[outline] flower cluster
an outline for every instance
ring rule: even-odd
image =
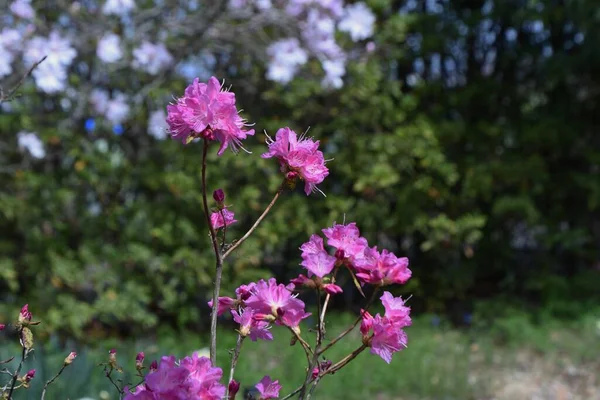
[[[392,358],[393,353],[398,352],[407,346],[407,336],[403,329],[404,328],[411,325],[410,308],[405,305],[405,301],[399,297],[393,297],[390,292],[384,292],[383,296],[380,298],[385,309],[385,313],[383,317],[377,313],[374,317],[366,311],[362,310],[362,319],[360,330],[363,336],[363,343],[371,348],[371,353],[379,356],[389,364]]]
[[[279,284],[272,278],[267,281],[261,280],[256,283],[252,282],[247,285],[243,285],[236,289],[236,298],[219,297],[218,304],[218,315],[222,314],[228,310],[232,313],[236,322],[240,324],[240,334],[250,337],[254,341],[258,339],[272,340],[272,334],[268,331],[270,322],[288,327],[299,333],[299,326],[301,321],[312,314],[305,312],[305,304],[292,293],[295,287],[292,283],[288,285]],[[208,304],[212,307],[212,301]]]
[[[241,141],[249,135],[254,135],[254,130],[244,130],[245,124],[244,120],[240,117],[236,108],[234,94],[222,89],[221,85],[215,77],[211,77],[207,84],[199,82],[197,78],[186,88],[184,96],[177,99],[175,103],[167,106],[167,120],[172,138],[187,143],[196,138],[201,137],[208,140],[218,140],[221,144],[218,155],[222,155],[229,146],[235,152],[241,145]]]
[[[190,399],[205,400],[220,400],[224,397],[226,389],[220,382],[223,374],[221,369],[213,366],[208,358],[198,356],[196,352],[190,357],[186,357],[178,362],[174,356],[163,356],[156,369],[151,366],[150,372],[146,375],[144,384],[137,387],[135,393],[126,395],[125,399],[162,400]]]
[[[334,249],[334,257],[325,250],[323,238],[318,235],[312,235],[309,241],[303,244],[300,248],[302,252],[302,261],[301,265],[307,269],[309,278],[313,275],[320,278],[318,283],[336,267],[345,266],[358,280],[362,284],[371,284],[377,286],[386,286],[392,284],[403,284],[410,278],[411,272],[408,266],[409,261],[407,257],[398,258],[392,253],[386,250],[379,252],[376,246],[370,248],[366,239],[360,236],[360,232],[355,223],[350,223],[346,225],[336,224],[332,227],[321,230],[327,239],[327,244]],[[295,282],[301,282],[305,285],[311,285],[302,275]],[[338,287],[330,287],[328,291],[326,285],[325,288],[328,292],[333,293],[341,291]]]
[[[268,137],[268,151],[261,156],[264,158],[270,158],[274,157],[278,159],[281,167],[281,171],[285,173],[289,181],[294,181],[297,177],[305,182],[304,192],[308,195],[314,191],[319,191],[316,185],[320,184],[329,175],[329,171],[325,164],[324,154],[318,150],[319,142],[301,135],[300,137],[290,128],[286,127],[278,130],[275,139]]]

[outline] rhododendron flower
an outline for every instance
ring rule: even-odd
[[[292,172],[294,177],[297,174],[305,183],[304,191],[308,195],[314,191],[321,191],[315,186],[322,182],[329,173],[328,169],[325,165],[324,157],[322,152],[318,150],[319,142],[303,136],[299,138],[294,131],[287,127],[282,128],[277,131],[275,140],[267,136],[268,151],[260,156],[263,158],[270,158],[275,157],[279,160],[282,172],[287,174]]]
[[[278,380],[273,381],[269,376],[264,376],[261,380],[255,387],[259,391],[261,400],[274,399],[279,397],[279,392],[283,386],[280,385]]]
[[[364,249],[363,257],[357,260],[354,265],[357,271],[356,277],[366,283],[381,285],[389,285],[394,283],[403,284],[410,278],[412,273],[408,267],[409,260],[405,257],[399,258],[384,249],[380,254],[376,247]]]
[[[310,255],[305,258],[300,265],[304,266],[309,272],[309,276],[313,274],[321,278],[328,274],[332,271],[334,267],[336,262],[336,258],[330,255],[324,250],[316,254]]]
[[[235,310],[231,310],[234,321],[241,325],[239,331],[242,336],[249,336],[252,341],[257,341],[258,339],[267,340],[274,340],[271,332],[270,331],[268,322],[258,320],[254,319],[254,311],[250,308],[245,308],[239,313]]]
[[[285,310],[281,311],[280,319],[282,324],[291,328],[297,328],[302,320],[308,318],[312,313],[307,313],[302,310],[290,309],[292,310]]]
[[[235,299],[228,297],[218,297],[218,302],[217,315],[221,315],[232,308],[235,305],[236,301]],[[213,302],[211,299],[208,303],[209,307],[211,307],[212,309]]]
[[[145,378],[145,385],[138,386],[135,394],[128,394],[124,399],[150,399],[154,400],[177,399],[220,400],[225,394],[225,386],[219,383],[222,376],[222,370],[213,366],[208,358],[199,356],[197,352],[190,357],[186,357],[177,363],[174,356],[162,357],[157,368],[153,362],[150,368],[150,372]]]
[[[346,225],[336,224],[332,227],[323,229],[322,232],[326,236],[328,245],[333,247],[337,250],[343,251],[344,256],[352,260],[361,257],[363,252],[368,244],[366,239],[360,236],[359,230],[354,222],[353,222]]]
[[[410,307],[405,306],[405,301],[400,297],[394,297],[391,293],[386,291],[380,298],[385,309],[385,317],[391,321],[398,327],[402,328],[411,325],[410,311]]]
[[[394,353],[401,350],[406,347],[407,339],[405,332],[388,319],[377,315],[373,318],[373,336],[371,342],[371,353],[378,355],[389,364]]]
[[[301,245],[300,249],[303,253],[301,255],[303,259],[309,256],[317,254],[324,251],[324,247],[323,240],[319,235],[314,234],[310,237],[309,241]]]
[[[210,220],[211,220],[211,224],[215,230],[227,225],[228,226],[239,221],[234,219],[234,213],[226,208],[224,208],[220,211],[211,213]]]
[[[223,90],[219,82],[215,77],[211,77],[207,84],[199,82],[197,78],[186,88],[184,96],[176,100],[175,104],[167,105],[167,122],[170,128],[172,138],[187,143],[193,138],[202,137],[208,140],[218,140],[221,144],[217,154],[221,155],[229,146],[235,153],[239,147],[243,148],[240,142],[249,135],[254,135],[254,130],[242,130],[246,125],[244,121],[239,115],[235,105],[235,94]]]
[[[256,313],[270,314],[278,318],[280,313],[294,310],[304,312],[305,308],[305,304],[294,296],[291,292],[289,288],[282,284],[278,284],[273,277],[267,281],[261,280],[255,286],[250,297],[245,302],[246,306],[252,308]]]

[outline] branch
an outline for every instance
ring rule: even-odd
[[[211,326],[210,330],[211,334],[210,343],[210,357],[212,365],[216,366],[216,337],[218,310],[218,300],[221,283],[223,264],[223,258],[219,246],[215,230],[212,225],[209,212],[207,197],[206,172],[207,165],[206,163],[209,144],[208,140],[204,139],[203,143],[202,168],[201,174],[202,186],[202,197],[204,212],[209,229],[212,244],[216,259],[216,267],[215,284],[213,294],[213,301],[211,317]]]
[[[223,261],[237,248],[253,233],[272,208],[277,200],[280,196],[284,189],[285,181],[280,185],[275,195],[269,204],[264,211],[259,217],[252,227],[248,231],[248,232],[234,244],[222,255]]]
[[[45,383],[41,396],[41,400],[44,400],[48,386],[54,382],[61,374],[68,364],[63,364],[63,365],[56,375]]]
[[[3,91],[0,87],[0,105],[5,101],[13,101],[15,92],[20,88],[28,77],[32,74],[33,70],[43,62],[48,56],[44,56],[43,58],[33,64],[27,72],[21,78],[13,88],[9,91],[7,95],[4,95]]]

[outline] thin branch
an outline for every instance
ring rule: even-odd
[[[313,355],[313,351],[309,344],[301,337],[299,333],[290,327],[288,327],[290,331],[294,334],[296,340],[300,342],[306,355],[308,367],[311,363],[311,355]]]
[[[48,386],[54,382],[61,374],[64,370],[68,364],[63,364],[63,365],[56,375],[45,383],[41,396],[41,400],[44,400]]]
[[[33,70],[41,64],[48,56],[44,56],[43,58],[33,64],[30,68],[21,78],[13,88],[5,96],[3,92],[0,93],[0,105],[5,101],[13,101],[15,92],[22,86],[27,78],[32,74]]]
[[[351,326],[341,333],[334,339],[319,351],[319,355],[323,354],[326,351],[342,339],[348,334],[361,322],[362,318],[362,313],[355,320]],[[367,311],[372,304],[379,290],[375,289],[372,295],[365,306],[364,311]]]
[[[13,376],[10,389],[9,388],[8,399],[12,399],[12,394],[15,388],[16,383],[18,378],[18,374],[19,374],[22,368],[25,359],[27,355],[27,350],[23,342],[23,347],[21,357],[21,359],[17,368]],[[22,328],[19,333],[20,336],[22,333]]]
[[[222,259],[224,260],[238,247],[253,233],[272,208],[282,193],[284,189],[285,185],[285,180],[280,186],[277,191],[275,195],[269,204],[264,211],[256,221],[252,227],[248,231],[248,232],[234,244],[223,254]]]
[[[208,205],[207,196],[206,171],[207,165],[207,155],[209,144],[208,140],[204,138],[203,145],[202,168],[201,174],[202,186],[202,196],[204,212],[209,229],[212,244],[216,259],[216,269],[215,282],[213,294],[213,301],[211,317],[210,357],[212,365],[216,365],[216,349],[217,343],[216,338],[218,310],[218,299],[220,290],[223,267],[223,258],[219,246],[215,230],[211,223]]]
[[[244,340],[244,337],[240,334],[237,339],[236,347],[233,354],[232,358],[231,363],[229,378],[227,388],[227,392],[225,398],[229,398],[229,392],[228,394],[229,388],[229,384],[233,381],[234,377],[235,368],[237,364],[241,350],[242,344]]]

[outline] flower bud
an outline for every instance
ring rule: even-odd
[[[109,363],[111,367],[116,369],[117,367],[116,351],[115,349],[111,349],[109,352]]]
[[[372,327],[373,323],[373,318],[371,314],[367,311],[361,309],[362,320],[361,323],[360,327],[360,331],[363,336],[363,338],[367,336]]]
[[[30,311],[28,309],[28,304],[25,304],[22,308],[19,315],[18,320],[19,324],[27,324],[32,319],[32,315]]]
[[[29,370],[23,378],[23,380],[25,383],[29,383],[34,377],[36,373],[36,370],[34,369],[30,370]]]
[[[139,352],[136,356],[135,362],[136,366],[136,370],[141,371],[143,368],[143,364],[145,356],[144,352]]]
[[[253,319],[257,321],[261,321],[274,322],[276,319],[276,317],[270,314],[258,313],[257,313],[253,315]]]
[[[225,195],[223,190],[222,189],[218,189],[213,192],[213,199],[218,203],[216,204],[221,204],[223,203],[225,199]]]
[[[335,258],[339,260],[341,260],[345,259],[345,251],[342,249],[337,249],[335,253]]]
[[[326,284],[323,284],[322,287],[328,294],[333,295],[338,294],[343,292],[342,288],[340,286],[330,283]]]
[[[6,325],[4,324],[0,324],[0,331],[3,331],[5,329]]]
[[[77,353],[75,352],[70,352],[68,356],[64,359],[64,366],[69,365],[73,362],[77,355]]]
[[[228,400],[234,400],[236,395],[238,392],[240,388],[240,383],[232,379],[229,383],[228,387],[228,391],[229,395]]]
[[[298,172],[294,171],[290,171],[285,174],[285,177],[288,182],[294,182],[299,175]]]
[[[149,369],[150,373],[155,372],[158,368],[158,364],[156,360],[154,360],[150,365]]]

